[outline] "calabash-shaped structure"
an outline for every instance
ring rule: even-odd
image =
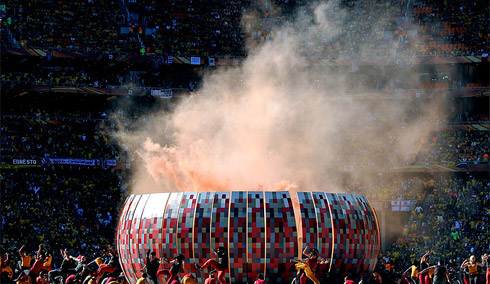
[[[132,195],[127,198],[120,214],[117,236],[117,247],[123,269],[131,284],[141,277],[148,248],[156,252],[158,257],[170,258],[181,253],[186,256],[185,273],[194,273],[202,284],[205,274],[196,270],[194,263],[203,264],[207,258],[213,258],[212,251],[219,246],[224,246],[229,256],[229,268],[226,278],[229,283],[253,283],[258,273],[264,273],[268,283],[289,283],[296,272],[289,260],[299,257],[303,247],[317,248],[328,263],[317,267],[317,274],[321,277],[327,273],[338,276],[348,274],[358,276],[369,273],[374,269],[380,246],[379,228],[375,212],[367,198],[357,195],[316,192],[297,192],[298,203],[293,206],[289,192],[265,191],[234,191],[230,192],[181,192]]]

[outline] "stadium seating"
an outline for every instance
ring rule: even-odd
[[[396,274],[402,272],[410,266],[414,260],[418,261],[427,251],[431,251],[431,265],[439,259],[452,260],[459,265],[463,260],[471,255],[479,257],[488,251],[490,245],[489,240],[485,236],[485,232],[488,228],[490,217],[490,184],[487,178],[468,177],[462,177],[442,178],[426,189],[428,193],[421,203],[421,210],[412,212],[411,220],[397,242],[392,245],[379,259],[385,258],[380,265],[384,266],[386,262],[394,265]]]
[[[257,1],[241,0],[207,1],[106,0],[64,1],[14,0],[0,4],[2,57],[2,89],[0,150],[2,154],[0,180],[2,215],[2,241],[0,251],[10,253],[9,265],[14,268],[19,258],[18,249],[25,244],[31,255],[41,243],[53,257],[53,266],[58,269],[62,260],[58,249],[68,248],[74,256],[84,254],[93,260],[101,248],[114,242],[119,208],[132,182],[129,169],[136,155],[130,145],[118,145],[111,132],[130,133],[155,123],[152,112],[171,109],[179,97],[168,99],[178,89],[190,93],[213,66],[197,67],[184,60],[192,56],[243,59],[277,36],[276,28],[293,23],[300,30],[308,27],[312,21],[300,21],[299,16],[312,16],[312,8],[296,10],[301,6],[314,4],[308,0],[292,1],[278,0],[254,7]],[[386,122],[378,110],[359,114],[359,121],[353,121],[348,133],[332,138],[332,149],[352,149],[344,156],[337,157],[326,168],[347,178],[331,182],[338,189],[348,193],[367,195],[372,201],[414,200],[420,208],[410,214],[410,219],[399,239],[382,254],[377,269],[385,277],[392,280],[429,249],[436,258],[452,259],[459,263],[470,254],[479,255],[489,250],[490,188],[488,174],[489,136],[488,93],[488,60],[488,1],[426,0],[405,1],[343,0],[337,3],[346,12],[329,14],[327,19],[342,32],[333,36],[315,32],[298,44],[297,54],[315,68],[319,56],[323,59],[318,70],[337,75],[340,94],[332,100],[360,100],[383,102],[383,107],[397,101],[422,105],[437,97],[449,98],[446,105],[452,112],[428,114],[424,121],[438,130],[410,136],[409,142],[394,133],[412,123],[401,116]],[[445,79],[432,75],[455,63],[459,78],[449,77]],[[378,134],[367,149],[363,134],[356,135],[357,130],[366,128]],[[398,75],[398,82],[368,76],[374,74]],[[423,114],[416,106],[407,110],[409,116],[417,118]],[[163,99],[152,92],[169,89],[171,94]],[[178,63],[166,61],[173,56],[185,58]],[[355,62],[359,57],[368,58],[360,68]],[[425,64],[428,57],[445,59]],[[367,179],[358,178],[356,174],[378,176]],[[417,79],[406,79],[412,72]],[[381,129],[389,123],[391,130]]]
[[[61,3],[55,1],[31,3],[27,1],[12,1],[7,3],[2,19],[7,32],[2,34],[2,45],[75,50],[86,52],[127,52],[135,54],[158,54],[212,56],[244,56],[246,43],[252,50],[261,43],[275,37],[274,28],[286,23],[288,17],[296,14],[295,9],[304,5],[311,5],[312,1],[296,1],[296,5],[288,1],[276,1],[269,6],[251,8],[251,1],[233,0],[211,4],[199,1],[189,2],[163,2],[134,0],[126,1],[111,0]],[[398,1],[383,2],[371,0],[354,1],[350,0],[339,4],[347,14],[335,13],[328,20],[342,31],[334,40],[326,40],[326,36],[314,35],[297,51],[301,55],[328,57],[351,57],[366,56],[370,57],[407,55],[412,56],[455,56],[488,54],[488,43],[489,31],[486,22],[487,3],[483,1],[464,2],[454,1],[411,1],[408,6],[399,5]]]

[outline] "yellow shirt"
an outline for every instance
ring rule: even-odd
[[[471,264],[468,264],[468,268],[470,275],[474,275],[478,273],[478,266],[476,264],[472,266]]]
[[[435,267],[429,267],[428,274],[431,279],[432,279],[434,274],[435,274]]]
[[[103,262],[103,260],[99,257],[95,259],[95,261],[99,267],[100,267],[100,266]]]
[[[194,278],[187,276],[183,277],[183,278],[181,283],[186,284],[198,284]]]
[[[417,277],[417,275],[419,271],[419,270],[418,266],[414,265],[412,265],[411,270],[412,268],[411,277]]]
[[[51,265],[52,260],[52,256],[48,256],[50,257],[47,257],[43,265],[45,267],[50,267]]]

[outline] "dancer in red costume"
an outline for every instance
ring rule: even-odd
[[[487,269],[486,274],[486,284],[490,284],[490,264],[488,260],[488,256],[486,253],[482,258],[484,262],[486,262]]]
[[[158,278],[162,276],[168,276],[169,278],[166,283],[167,284],[178,283],[179,273],[183,273],[184,271],[183,267],[185,262],[185,256],[182,254],[180,254],[173,259],[175,260],[170,261],[171,267],[170,269],[162,269],[157,272],[157,276]]]
[[[419,267],[419,271],[423,271],[429,267],[430,266],[429,261],[430,250],[427,253],[422,256]],[[418,273],[419,280],[419,284],[430,284],[425,281],[429,279],[428,276],[429,275],[426,275]],[[428,277],[425,277],[426,276]]]
[[[218,282],[221,284],[226,284],[225,276],[228,271],[228,255],[224,247],[220,246],[215,252],[217,256],[217,260],[213,259],[208,259],[201,267],[200,265],[196,263],[196,267],[201,270],[203,270],[210,266],[211,266],[217,271],[218,275]]]

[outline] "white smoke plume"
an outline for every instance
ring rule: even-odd
[[[340,38],[346,36],[346,31],[342,30],[342,23],[355,20],[353,12],[339,8],[338,3],[330,2],[299,9],[293,20],[284,22],[282,27],[273,31],[273,37],[255,48],[239,67],[220,69],[205,76],[202,87],[179,102],[175,109],[157,114],[146,127],[137,133],[118,133],[121,142],[136,150],[138,158],[135,167],[133,193],[180,191],[269,190],[291,188],[308,191],[317,190],[335,191],[331,182],[347,163],[370,161],[381,163],[393,161],[408,163],[420,150],[415,146],[420,137],[428,134],[432,129],[431,125],[424,123],[425,115],[410,117],[409,110],[412,106],[405,101],[354,99],[344,85],[345,79],[343,75],[324,69],[312,68],[305,58],[318,53],[322,43],[328,47]],[[426,112],[432,115],[440,111],[439,104],[426,107]],[[400,120],[412,123],[410,127],[400,126]],[[245,19],[244,26],[251,24]],[[390,145],[397,150],[391,152]]]

